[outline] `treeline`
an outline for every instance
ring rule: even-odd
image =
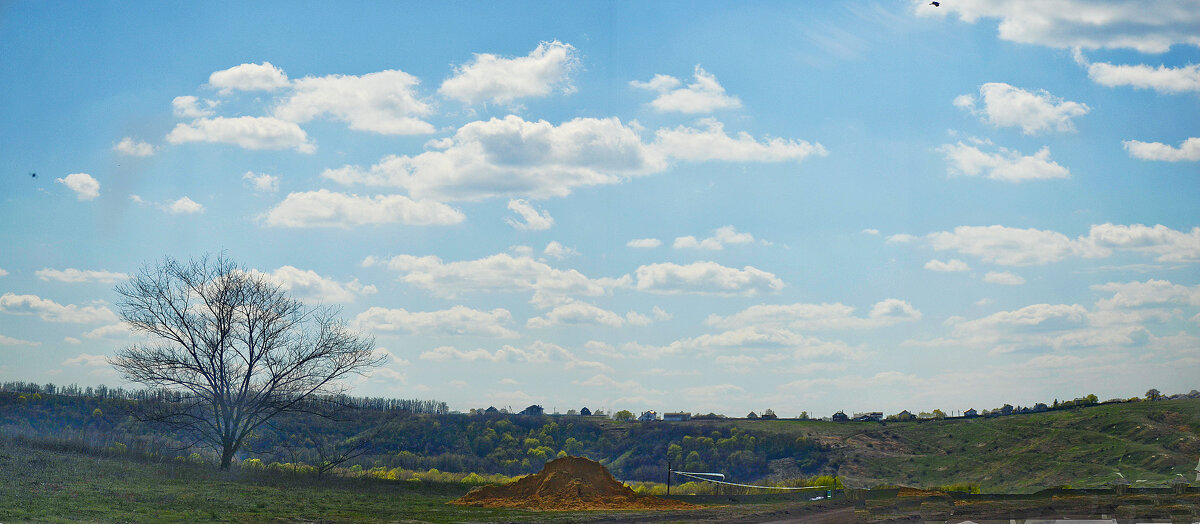
[[[181,393],[162,390],[111,388],[104,385],[81,387],[75,384],[65,385],[46,384],[18,381],[7,381],[0,384],[0,392],[48,395],[60,395],[74,397],[90,397],[100,399],[117,399],[139,401],[179,401],[182,397]],[[414,413],[449,413],[449,405],[443,401],[414,399],[397,399],[377,397],[357,397],[345,395],[315,397],[309,402],[329,404],[352,409],[388,411],[402,411]]]

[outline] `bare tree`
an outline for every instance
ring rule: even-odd
[[[221,451],[221,469],[228,469],[235,454],[253,431],[278,414],[290,411],[320,412],[320,403],[343,390],[339,379],[368,370],[382,360],[373,354],[374,342],[348,330],[333,308],[304,305],[264,275],[244,270],[224,256],[181,262],[168,257],[156,265],[145,265],[137,276],[117,287],[121,317],[137,333],[148,336],[149,342],[124,348],[108,361],[128,380],[178,393],[178,401],[158,403],[145,417],[172,425]]]

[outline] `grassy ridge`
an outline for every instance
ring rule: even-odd
[[[839,475],[854,483],[869,485],[879,483],[930,486],[973,481],[989,492],[1026,492],[1049,486],[1097,487],[1115,479],[1117,470],[1132,481],[1168,482],[1177,472],[1194,481],[1196,463],[1200,455],[1200,399],[1179,400],[1108,405],[1079,409],[985,419],[967,419],[881,424],[824,424],[806,429],[777,429],[810,432],[816,439],[831,446],[830,460]]]

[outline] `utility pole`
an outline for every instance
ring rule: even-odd
[[[670,461],[668,461],[667,480],[666,478],[667,490],[667,495],[670,495],[671,482],[672,470],[672,465]]]

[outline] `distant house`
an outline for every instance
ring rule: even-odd
[[[906,410],[902,410],[901,412],[896,415],[896,419],[901,421],[905,421],[912,420],[916,418],[916,416]]]
[[[1007,416],[1013,414],[1014,408],[1011,404],[1006,404],[1000,408],[1000,415]]]
[[[831,420],[835,422],[845,422],[849,421],[849,417],[843,411],[839,411],[832,415]]]
[[[759,417],[756,413],[752,411],[745,417],[748,419],[758,419]]]
[[[779,418],[772,409],[768,409],[761,415],[761,419],[768,420],[774,420]]]
[[[978,411],[973,408],[967,410],[963,413],[963,417],[966,418],[974,418],[979,416]]]
[[[663,414],[663,421],[687,421],[691,419],[691,413],[687,412],[669,412]]]
[[[1034,412],[1045,412],[1049,410],[1049,407],[1044,403],[1036,403],[1033,409]]]
[[[579,412],[580,417],[581,416],[591,416],[592,412],[587,407],[583,407]]]
[[[539,405],[531,405],[526,408],[520,412],[521,415],[540,416],[544,414],[544,408]]]
[[[657,411],[651,410],[643,412],[638,418],[637,421],[654,421],[658,420],[658,416]]]
[[[851,420],[858,421],[879,421],[883,420],[884,416],[882,412],[866,412],[862,413],[855,413]]]
[[[489,415],[496,415],[500,413],[500,412],[497,408],[493,406],[489,406],[485,411],[484,409],[484,414]]]

